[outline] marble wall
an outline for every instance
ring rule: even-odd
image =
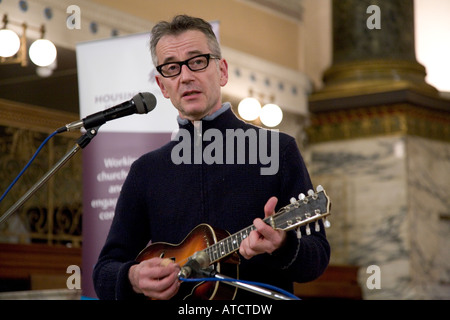
[[[450,184],[450,144],[418,137],[405,135],[393,135],[318,143],[309,146],[306,156],[313,183],[323,185],[332,202],[330,221],[332,225],[327,231],[332,248],[331,264],[347,264],[360,266],[359,281],[362,288],[364,299],[450,299]]]

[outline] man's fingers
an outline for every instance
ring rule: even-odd
[[[241,244],[240,249],[240,253],[244,258],[248,259],[258,254],[265,253],[271,253],[279,247],[283,242],[285,238],[284,231],[274,229],[260,218],[256,218],[253,222],[255,228]],[[275,210],[278,200],[276,197],[271,197],[265,204],[264,209],[265,219],[275,214]]]
[[[139,267],[138,285],[139,291],[143,292],[146,295],[158,299],[167,299],[173,296],[179,289],[178,272],[179,266],[169,259],[152,258],[148,260],[142,261]]]
[[[164,259],[160,262],[160,266],[165,267],[166,267],[170,264],[174,262],[171,259],[167,258],[166,258]]]
[[[278,236],[278,232],[259,218],[258,218],[254,220],[254,225],[256,228],[259,238],[263,238],[269,241],[273,240],[275,238],[274,237]]]
[[[268,217],[274,214],[275,212],[275,208],[278,201],[279,200],[275,197],[271,197],[267,202],[265,205],[264,209],[265,217]]]

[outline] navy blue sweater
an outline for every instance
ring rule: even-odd
[[[271,141],[272,134],[262,135],[262,129],[239,120],[232,111],[228,103],[213,117],[205,118],[201,123],[201,132],[197,130],[191,122],[181,122],[179,136],[164,146],[142,156],[133,163],[121,191],[110,231],[93,272],[94,286],[99,299],[123,299],[136,298],[140,296],[132,291],[128,278],[128,271],[139,253],[151,241],[179,244],[193,228],[202,223],[234,233],[251,225],[256,217],[264,218],[264,205],[271,196],[278,197],[277,209],[288,204],[290,199],[313,188],[309,175],[294,138],[279,131],[274,137],[278,140]],[[246,261],[242,256],[239,268],[239,278],[273,285],[292,292],[294,282],[307,282],[315,279],[323,273],[329,263],[330,249],[322,226],[321,230],[298,240],[294,231],[289,231],[287,244],[271,255],[263,254]],[[228,135],[237,132],[257,133],[257,144],[247,139],[245,160],[237,161],[244,149],[236,143],[233,149],[225,146]],[[269,164],[263,153],[279,156]],[[249,155],[259,153],[257,164]],[[249,295],[238,290],[237,299]],[[266,168],[270,174],[262,174],[261,168]],[[223,134],[222,141],[216,137],[219,132]],[[258,143],[267,141],[263,146]],[[185,147],[190,145],[191,152]]]

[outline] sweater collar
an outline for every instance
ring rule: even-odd
[[[231,109],[231,104],[228,102],[224,102],[226,103],[223,103],[221,108],[210,115],[208,115],[201,119],[201,121],[211,121],[215,119],[219,116],[221,115],[228,110]],[[190,121],[182,118],[178,115],[177,117],[177,121],[180,127],[183,127],[187,125],[191,122]]]

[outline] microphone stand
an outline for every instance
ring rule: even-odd
[[[74,147],[68,152],[34,185],[12,206],[0,217],[0,224],[6,220],[13,213],[23,205],[33,194],[55,174],[61,167],[81,149],[87,146],[90,142],[96,135],[100,126],[98,126],[87,130],[85,134],[78,139]]]

